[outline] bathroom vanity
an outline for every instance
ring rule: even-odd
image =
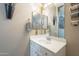
[[[34,34],[30,35],[30,56],[65,56],[66,55],[65,51],[66,47],[66,40],[64,38],[64,4],[57,4],[60,6],[53,5],[55,4],[51,4],[46,7],[42,6],[46,9],[43,10],[47,12],[47,14],[43,14],[45,15],[38,13],[35,14],[33,10],[32,17],[32,29],[31,33],[32,33]]]
[[[55,37],[50,38],[50,40],[47,40],[47,36],[45,35],[32,35],[34,36],[30,36],[30,56],[65,56],[66,55],[65,50],[66,45],[66,41],[57,40],[59,39]]]

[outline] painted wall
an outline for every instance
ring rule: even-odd
[[[71,25],[71,19],[70,15],[70,11],[69,7],[70,9],[70,4],[65,4],[65,37],[67,41],[67,55],[75,56],[78,55],[79,57],[79,26],[76,27],[76,26]]]
[[[27,22],[28,18],[31,18],[31,6],[28,4],[16,4],[15,9],[13,16],[14,17],[10,20],[6,19],[5,8],[4,4],[0,4],[0,55],[28,55],[29,52],[27,51],[30,49],[27,48],[29,43],[28,44],[29,40],[28,39],[27,40],[28,36],[25,32],[25,25]]]

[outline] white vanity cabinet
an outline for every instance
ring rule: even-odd
[[[30,55],[33,56],[42,56],[51,55],[52,53],[48,51],[38,44],[32,41],[30,41]]]
[[[33,56],[39,56],[40,54],[40,49],[41,47],[39,45],[32,41],[30,41],[30,55]]]
[[[46,48],[42,46],[37,43],[32,41],[31,39],[30,42],[30,56],[58,56],[56,55],[60,56],[64,56],[65,54],[65,47],[60,50],[59,52],[55,53],[54,53]]]

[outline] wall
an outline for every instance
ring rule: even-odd
[[[79,57],[79,26],[76,27],[75,25],[75,27],[72,25],[71,24],[70,9],[68,8],[70,8],[70,4],[65,4],[65,37],[67,41],[67,55],[69,55],[73,56],[71,55],[76,56],[78,55]]]
[[[25,25],[26,23],[28,18],[31,18],[31,8],[29,4],[16,4],[15,9],[13,16],[14,17],[10,20],[6,19],[5,13],[5,9],[4,4],[0,4],[0,55],[29,55],[27,54],[29,49],[27,48],[28,46],[29,39],[28,41],[27,37],[28,37],[26,33],[25,32]]]

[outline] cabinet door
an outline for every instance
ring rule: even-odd
[[[36,55],[35,51],[30,51],[30,56],[36,56]]]
[[[36,43],[32,41],[30,41],[30,55],[35,56],[33,55],[39,56],[40,54],[40,45],[39,45]]]
[[[32,41],[30,41],[30,55],[33,56],[50,56],[55,55],[53,53],[43,47],[36,43]]]

